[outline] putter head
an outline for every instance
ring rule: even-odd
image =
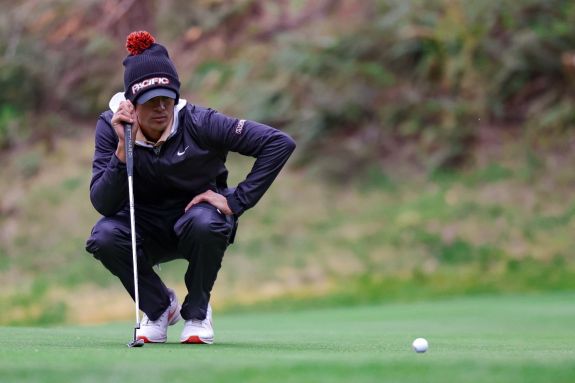
[[[145,343],[143,339],[134,339],[134,340],[126,345],[130,348],[139,347],[143,347]]]

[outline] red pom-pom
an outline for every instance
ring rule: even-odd
[[[126,47],[130,55],[136,55],[140,54],[151,46],[155,42],[155,38],[147,31],[138,31],[130,33],[127,39],[126,43]]]

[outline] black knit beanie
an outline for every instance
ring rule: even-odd
[[[125,97],[134,104],[138,103],[138,99],[142,103],[150,99],[150,96],[167,96],[175,99],[175,103],[178,104],[180,81],[175,66],[171,60],[165,47],[156,43],[154,37],[147,32],[143,31],[133,32],[128,36],[126,43],[126,47],[129,53],[123,62],[125,68],[124,77]],[[147,93],[143,98],[142,96]]]

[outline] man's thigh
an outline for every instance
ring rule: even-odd
[[[178,239],[173,230],[173,225],[178,216],[174,211],[169,211],[161,209],[156,209],[152,207],[146,207],[135,210],[136,229],[141,238],[144,253],[151,263],[156,264],[173,260],[179,258],[184,258],[177,253],[177,245]]]

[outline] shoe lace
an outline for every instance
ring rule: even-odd
[[[209,318],[206,318],[202,320],[200,319],[191,319],[190,321],[192,325],[198,327],[209,328],[209,322],[210,324]]]
[[[147,326],[152,326],[161,327],[162,320],[169,315],[169,308],[162,313],[162,314],[157,320],[153,321],[149,319],[147,315],[144,314],[142,321],[142,325]]]
[[[158,327],[160,323],[160,321],[159,319],[155,321],[150,320],[145,314],[142,321],[142,326],[154,326]]]

